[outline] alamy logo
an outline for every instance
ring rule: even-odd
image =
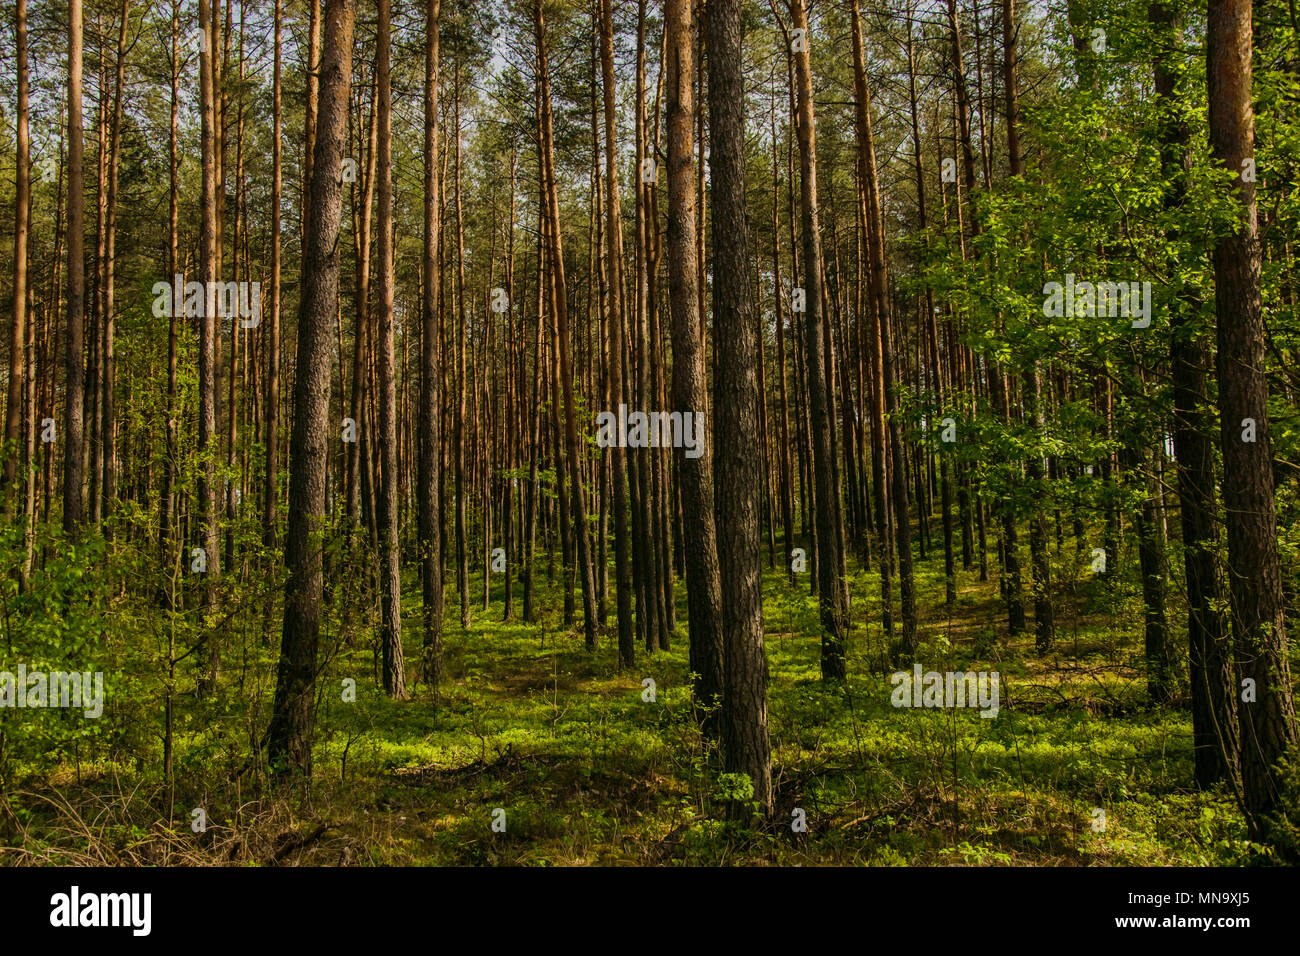
[[[981,718],[995,718],[999,710],[1000,686],[1000,672],[941,672],[933,671],[923,672],[918,662],[911,673],[904,671],[895,672],[890,678],[894,688],[890,701],[894,707],[958,708],[979,707]]]
[[[596,442],[599,447],[659,448],[664,447],[684,448],[686,457],[694,459],[703,456],[703,419],[693,412],[627,412],[627,404],[619,404],[618,412],[602,411],[596,417],[597,431]]]
[[[1044,302],[1041,313],[1046,317],[1132,317],[1132,328],[1147,328],[1151,321],[1152,297],[1151,283],[1132,281],[1077,282],[1074,273],[1066,273],[1064,284],[1050,280],[1043,286]]]
[[[50,925],[56,927],[130,927],[135,936],[149,936],[151,929],[151,893],[81,893],[78,886],[73,885],[68,893],[56,893],[51,898]]]
[[[0,707],[25,708],[82,708],[85,717],[95,719],[103,714],[103,672],[61,672],[27,671],[26,664],[18,664],[17,673],[0,670]]]
[[[213,281],[205,284],[197,281],[184,282],[182,274],[174,274],[171,284],[160,280],[153,285],[152,292],[155,298],[152,308],[154,317],[171,317],[181,314],[188,317],[202,317],[208,315],[221,318],[239,317],[241,328],[253,328],[259,325],[261,308],[261,283],[257,281],[247,282],[231,282]]]

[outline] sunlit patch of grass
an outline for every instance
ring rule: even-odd
[[[819,607],[804,573],[792,587],[783,571],[764,569],[764,619],[776,801],[771,825],[733,819],[714,744],[702,737],[692,711],[684,587],[679,580],[679,620],[671,651],[647,653],[639,643],[635,667],[619,670],[611,620],[594,654],[585,649],[580,629],[562,625],[560,590],[539,573],[538,621],[514,620],[505,623],[499,578],[488,610],[481,607],[481,577],[471,576],[472,624],[462,631],[454,591],[447,594],[443,685],[436,692],[419,682],[421,608],[412,576],[403,621],[410,700],[390,701],[378,687],[368,611],[332,606],[325,637],[331,649],[319,681],[314,784],[287,792],[272,789],[249,750],[266,727],[277,647],[251,624],[230,639],[219,693],[204,699],[191,693],[197,671],[184,671],[178,704],[174,787],[163,785],[158,734],[139,732],[77,744],[46,764],[32,759],[16,768],[11,820],[41,862],[84,858],[84,823],[113,806],[112,824],[92,831],[99,858],[136,862],[418,864],[565,864],[1178,865],[1240,862],[1251,851],[1230,795],[1195,791],[1188,713],[1150,707],[1142,675],[1139,598],[1127,583],[1109,593],[1093,581],[1062,582],[1055,649],[1039,657],[1032,632],[1010,637],[996,583],[960,571],[955,605],[945,607],[942,554],[917,562],[918,660],[926,669],[997,670],[1001,677],[1000,713],[893,708],[878,575],[851,564],[849,678],[839,686],[821,681]],[[106,610],[105,634],[157,634],[148,609],[122,604]],[[123,659],[123,692],[158,700],[156,673],[114,644]],[[189,832],[187,813],[206,806],[215,827],[205,836]],[[354,703],[339,694],[345,677],[357,681]],[[806,834],[789,828],[796,809],[809,821]],[[505,832],[491,828],[497,808],[505,810]],[[893,640],[901,625],[895,596]]]

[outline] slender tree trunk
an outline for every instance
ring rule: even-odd
[[[909,11],[907,25],[908,84],[914,165],[916,180],[919,220],[927,252],[929,248],[929,224],[926,197],[924,168],[916,82],[916,69],[912,33],[912,19]],[[954,545],[953,500],[952,470],[948,454],[940,451],[939,460],[942,503],[942,523],[944,540],[945,580],[945,605],[952,608],[956,601],[956,579]],[[932,361],[931,370],[932,376],[933,408],[941,423],[948,410],[945,398],[944,374],[940,358],[937,317],[932,291],[927,284],[925,303],[926,314],[925,321]],[[965,566],[969,567],[969,549],[967,549]]]
[[[620,189],[617,161],[615,87],[612,40],[612,0],[600,0],[600,37],[605,143],[605,209],[607,221],[604,233],[609,286],[609,323],[608,392],[611,409],[616,415],[623,398],[623,256]],[[615,545],[615,573],[619,660],[620,667],[631,667],[635,659],[635,638],[632,615],[632,586],[629,554],[626,451],[617,445],[606,452],[612,457],[613,530]],[[692,657],[693,670],[697,661]]]
[[[265,396],[265,467],[263,497],[263,545],[269,552],[275,549],[278,535],[277,524],[280,368],[281,199],[282,187],[282,75],[281,71],[283,0],[275,0],[273,87],[273,111],[270,317],[268,331],[267,382]],[[267,618],[270,613],[270,601],[268,597]]]
[[[819,218],[815,118],[813,101],[809,28],[804,0],[795,0],[791,5],[793,33],[804,41],[794,49],[798,99],[798,136],[800,156],[802,236],[803,240],[805,356],[810,403],[815,491],[818,590],[822,628],[821,671],[824,680],[842,680],[846,676],[847,626],[847,588],[839,572],[844,556],[835,548],[839,539],[836,526],[842,521],[840,493],[833,472],[831,434],[834,424],[827,400],[832,358],[826,348],[821,227]]]
[[[302,256],[306,260],[311,223],[311,211],[310,192],[314,161],[316,129],[319,104],[321,41],[320,0],[307,0],[309,20],[307,54],[305,66],[306,80],[306,100],[304,108],[304,122],[303,171],[301,205],[302,241]]]
[[[24,399],[26,384],[24,352],[27,334],[28,233],[31,201],[30,172],[30,140],[28,108],[27,23],[26,0],[16,0],[15,16],[17,92],[16,141],[16,186],[15,190],[13,316],[10,339],[10,354],[3,456],[4,460],[3,473],[4,513],[10,513],[9,495],[14,487],[20,453]]]
[[[122,105],[129,8],[129,0],[122,0],[116,58],[116,68],[108,170],[107,223],[106,227],[103,308],[103,365],[101,382],[102,450],[103,457],[102,500],[101,512],[105,519],[112,514],[117,495],[117,482],[115,381],[116,375],[115,348],[115,288],[117,211],[121,146]]]
[[[465,476],[465,423],[467,412],[466,355],[467,315],[465,300],[464,229],[462,193],[461,108],[461,64],[458,56],[454,64],[453,98],[454,112],[456,217],[457,237],[457,297],[458,333],[456,349],[456,399],[457,407],[455,441],[455,531],[457,554],[457,578],[462,630],[467,630],[470,624],[468,566],[468,546],[466,528],[465,500],[467,494]]]
[[[595,592],[591,540],[583,489],[581,447],[578,439],[571,352],[565,272],[560,231],[560,216],[554,157],[554,146],[546,39],[541,0],[534,9],[541,83],[543,180],[551,226],[549,236],[560,366],[560,383],[565,409],[565,438],[571,487],[572,518],[577,538],[577,563],[584,604],[584,638],[587,650],[594,650],[596,642]]]
[[[444,596],[440,554],[441,524],[441,473],[440,450],[442,421],[441,354],[438,313],[441,296],[440,219],[438,210],[437,177],[439,146],[438,112],[440,0],[425,0],[425,34],[423,260],[424,293],[421,316],[421,394],[419,418],[419,470],[418,507],[423,607],[423,677],[436,692],[442,673],[442,627]]]
[[[1215,461],[1207,387],[1208,349],[1196,321],[1202,305],[1196,296],[1186,293],[1174,302],[1171,312],[1170,354],[1173,385],[1173,426],[1187,599],[1191,707],[1197,783],[1204,789],[1223,779],[1235,780],[1238,760],[1237,697],[1234,688],[1231,650],[1223,604],[1217,515]],[[1182,208],[1186,200],[1191,136],[1188,96],[1183,84],[1181,29],[1172,5],[1158,1],[1149,8],[1157,35],[1154,78],[1157,97],[1162,106],[1161,143],[1165,208],[1172,212]]]
[[[796,583],[792,553],[794,545],[793,516],[793,488],[789,420],[789,402],[785,337],[785,319],[783,313],[784,290],[781,278],[781,250],[778,219],[779,193],[778,187],[779,165],[775,99],[773,99],[771,111],[772,166],[773,178],[772,214],[774,314],[780,400],[779,443],[780,478],[779,485],[783,525],[784,567],[792,587]]]
[[[646,162],[656,162],[648,154],[645,103],[645,62],[646,0],[638,0],[635,85],[635,188],[636,192],[634,244],[635,276],[635,338],[631,345],[635,352],[635,378],[633,382],[636,409],[645,412],[651,411],[649,330],[650,290],[650,231],[653,227],[653,212],[649,209],[650,187],[646,180]],[[652,471],[654,451],[647,447],[637,449],[631,456],[637,489],[634,499],[637,509],[639,557],[637,579],[640,601],[639,614],[646,650],[651,652],[656,648],[661,599],[659,590],[655,527],[653,519]]]
[[[903,632],[902,651],[909,657],[915,649],[917,621],[912,555],[906,456],[894,391],[895,386],[892,314],[884,255],[884,227],[870,110],[870,92],[867,82],[857,4],[853,2],[854,61],[856,116],[860,172],[867,195],[866,217],[871,264],[872,284],[878,305],[875,313],[879,320],[881,375],[879,382],[883,393],[883,410],[886,417],[890,454],[889,482],[891,493]]]
[[[370,360],[366,347],[370,331],[370,268],[372,237],[372,213],[378,149],[377,86],[372,101],[364,177],[360,192],[362,196],[360,209],[353,208],[356,239],[356,316],[354,334],[353,368],[349,416],[358,424],[363,421],[366,398],[366,371]],[[353,440],[348,446],[346,485],[348,519],[353,530],[358,527],[360,519],[360,475],[362,442]]]
[[[1130,465],[1141,488],[1141,500],[1134,516],[1138,541],[1139,559],[1144,605],[1144,650],[1149,698],[1160,705],[1169,705],[1174,693],[1173,653],[1168,641],[1164,582],[1166,573],[1165,552],[1167,544],[1164,532],[1163,515],[1158,513],[1157,484],[1160,480],[1157,471],[1158,450],[1142,456],[1133,452]]]
[[[76,535],[84,521],[84,411],[85,380],[83,362],[85,305],[84,244],[84,150],[82,121],[83,49],[83,17],[82,0],[69,0],[68,149],[67,247],[68,251],[66,372],[65,376],[63,530],[70,535]]]
[[[378,529],[381,540],[381,580],[382,608],[381,639],[384,690],[394,699],[406,698],[404,666],[401,642],[401,600],[398,498],[398,441],[396,383],[394,348],[394,285],[390,45],[391,41],[391,0],[378,0],[377,72],[378,80],[378,101],[376,105],[378,128],[378,178],[377,255],[380,273],[378,366],[380,395],[381,488],[378,497]]]
[[[179,452],[178,363],[178,313],[182,309],[174,302],[169,316],[166,430],[167,452],[160,495],[159,552],[164,569],[176,564],[172,557],[174,520],[176,511],[174,484]],[[180,0],[173,0],[171,15],[169,161],[169,217],[168,282],[180,271],[179,242],[179,85],[180,57]],[[175,588],[163,585],[163,606],[171,607],[174,600]],[[170,760],[165,760],[167,776],[170,780]]]
[[[1046,518],[1048,506],[1044,499],[1046,491],[1041,451],[1034,449],[1025,462],[1028,485],[1036,492],[1030,506],[1030,547],[1033,576],[1032,589],[1035,612],[1036,651],[1043,655],[1051,650],[1055,637],[1054,611],[1051,593],[1050,562],[1047,550],[1048,536]],[[1017,60],[1017,26],[1014,0],[1002,0],[1003,22],[1003,74],[1007,124],[1008,165],[1011,177],[1023,176],[1023,161],[1020,141]],[[1031,356],[1022,373],[1022,397],[1025,416],[1036,431],[1041,431],[1043,423],[1040,407],[1041,383],[1037,361]],[[1008,540],[1008,548],[1014,547],[1014,538]]]
[[[534,620],[536,530],[540,508],[539,463],[540,458],[542,365],[541,360],[544,293],[543,239],[545,228],[546,216],[539,202],[536,255],[537,261],[537,310],[535,326],[530,440],[530,463],[525,521],[525,580],[523,616],[526,623]]]
[[[218,391],[216,378],[219,355],[216,283],[219,273],[219,230],[217,186],[218,116],[216,109],[215,84],[215,19],[208,0],[200,0],[199,14],[200,28],[206,38],[207,54],[200,53],[200,79],[202,179],[199,271],[203,292],[198,320],[199,334],[198,370],[199,374],[199,523],[202,536],[201,556],[204,567],[204,605],[209,613],[215,610],[221,561],[217,496],[216,460],[220,450],[216,406]],[[221,640],[216,628],[206,632],[209,672],[202,683],[210,692],[217,678]]]

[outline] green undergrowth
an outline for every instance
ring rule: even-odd
[[[1033,629],[1010,638],[996,583],[962,570],[956,604],[944,607],[941,554],[917,563],[921,643],[914,659],[926,670],[997,671],[1001,702],[995,718],[973,709],[900,708],[891,705],[894,636],[883,633],[878,575],[853,571],[849,679],[839,686],[821,681],[818,610],[805,573],[793,588],[786,575],[768,568],[764,585],[775,803],[767,820],[748,807],[749,780],[724,773],[692,710],[684,586],[678,581],[678,629],[670,651],[638,649],[636,666],[620,671],[611,630],[589,654],[578,627],[562,625],[560,582],[540,568],[538,623],[514,621],[503,621],[502,577],[494,576],[491,605],[482,610],[482,577],[471,576],[471,627],[462,632],[454,588],[448,594],[444,682],[437,693],[417,680],[421,611],[415,575],[405,581],[404,634],[409,700],[390,701],[378,686],[372,608],[360,593],[333,592],[324,635],[312,783],[276,790],[265,775],[261,750],[273,689],[279,618],[255,600],[226,623],[216,690],[201,685],[205,645],[178,663],[175,683],[160,675],[169,636],[182,653],[197,645],[194,615],[166,612],[121,595],[71,609],[58,621],[10,631],[35,654],[52,633],[93,633],[94,663],[108,673],[108,703],[103,721],[43,712],[41,727],[23,725],[31,712],[4,713],[4,803],[0,808],[1,859],[11,863],[212,864],[515,864],[1232,865],[1271,859],[1267,848],[1249,843],[1231,792],[1196,790],[1187,701],[1166,709],[1150,705],[1142,672],[1140,594],[1123,579],[1109,585],[1075,574],[1058,599],[1057,646],[1043,657],[1035,653]],[[174,693],[174,774],[170,784],[161,772],[167,687]],[[68,589],[104,584],[77,580]],[[1068,540],[1057,560],[1071,559]]]

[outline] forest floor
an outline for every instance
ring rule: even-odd
[[[1249,843],[1230,792],[1195,790],[1187,701],[1166,710],[1149,705],[1142,673],[1141,602],[1132,581],[1106,586],[1079,574],[1057,602],[1058,641],[1050,655],[1035,654],[1031,601],[1028,632],[1009,639],[992,555],[987,583],[964,571],[952,613],[943,606],[942,553],[917,562],[921,645],[915,658],[928,670],[997,670],[1001,676],[1000,709],[992,720],[975,710],[894,708],[876,573],[851,572],[853,634],[847,683],[831,687],[820,681],[817,606],[803,575],[796,590],[778,571],[766,571],[764,592],[775,805],[772,823],[735,813],[734,779],[720,774],[690,710],[684,585],[678,580],[678,635],[670,651],[639,652],[635,668],[619,672],[613,635],[605,633],[595,654],[584,651],[581,630],[561,626],[561,592],[540,567],[539,624],[502,623],[502,577],[495,576],[491,607],[482,610],[482,577],[472,575],[473,615],[469,632],[461,632],[454,586],[448,592],[444,684],[437,698],[413,679],[419,657],[419,589],[407,580],[405,644],[410,701],[390,702],[379,687],[368,627],[337,613],[324,640],[336,650],[322,670],[313,784],[287,793],[270,791],[254,753],[266,725],[278,640],[230,639],[223,668],[221,704],[178,697],[175,787],[163,784],[156,734],[89,761],[65,751],[54,768],[27,773],[0,807],[0,861],[25,863],[194,864],[544,864],[1205,865],[1266,861],[1266,850]],[[349,676],[357,682],[355,703],[339,690]],[[156,725],[162,710],[150,704],[144,711]],[[1068,540],[1057,562],[1075,559]]]

